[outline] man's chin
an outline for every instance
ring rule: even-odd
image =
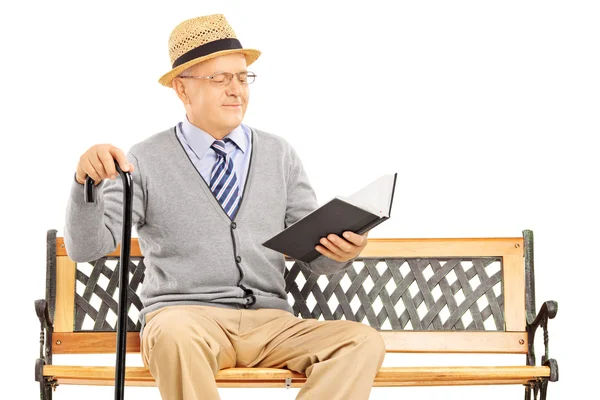
[[[242,114],[234,116],[230,115],[228,116],[224,116],[223,120],[224,124],[234,127],[232,129],[238,126],[242,123],[243,118]]]

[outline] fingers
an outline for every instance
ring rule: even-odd
[[[350,231],[347,231],[343,233],[344,238],[357,246],[363,246],[367,241],[368,231],[365,233],[361,235],[355,233]]]
[[[357,246],[353,244],[353,243],[346,240],[345,240],[339,236],[334,234],[331,234],[327,236],[327,240],[333,244],[343,252],[346,253],[350,253],[354,252]]]
[[[96,184],[97,184],[102,181],[102,179],[101,174],[97,172],[90,160],[89,158],[85,158],[80,161],[81,169],[83,170],[84,174],[92,178]],[[85,181],[85,175],[82,180]],[[82,183],[81,180],[80,183]]]
[[[316,249],[323,254],[329,257],[339,261],[350,259],[354,257],[358,253],[359,249],[358,247],[334,234],[330,234],[325,238],[321,238],[320,245],[316,246]]]
[[[104,179],[104,178],[108,177],[106,170],[108,167],[108,165],[103,164],[102,158],[104,158],[102,154],[97,154],[91,153],[87,160],[92,164],[92,165],[97,174],[101,179],[100,180]],[[98,182],[100,181],[96,180],[94,181]]]
[[[116,179],[117,172],[116,169],[113,157],[110,152],[100,152],[102,153],[98,153],[99,160],[102,164],[106,173],[105,177],[112,179],[112,180]]]
[[[117,161],[121,170],[126,171],[133,172],[133,165],[129,163],[124,153],[121,149],[112,146],[110,150],[110,154],[112,155],[113,159]]]
[[[97,186],[103,179],[117,179],[117,171],[115,165],[115,159],[122,171],[129,172],[133,172],[133,165],[129,163],[125,155],[122,150],[109,144],[94,145],[84,153],[80,158],[76,171],[76,180],[83,184],[85,181],[86,175],[91,177]]]
[[[320,244],[315,247],[316,250],[328,257],[335,260],[344,262],[357,257],[367,244],[368,238],[368,232],[361,235],[356,234],[347,230],[343,235],[347,240],[337,235],[333,234],[328,235],[326,238],[321,238]]]
[[[344,261],[351,258],[346,259],[339,255],[333,252],[327,248],[320,245],[319,245],[315,247],[319,252],[327,257],[336,261]]]

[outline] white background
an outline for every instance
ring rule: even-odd
[[[559,314],[550,324],[551,356],[560,362],[560,382],[550,384],[549,399],[565,399],[576,387],[585,391],[598,358],[597,341],[589,323],[596,318],[598,274],[598,166],[596,140],[600,130],[598,112],[600,104],[599,5],[591,1],[531,1],[299,2],[113,2],[3,2],[0,18],[2,61],[1,111],[2,213],[1,355],[2,398],[37,399],[34,362],[38,355],[39,325],[33,308],[34,300],[44,296],[46,230],[56,228],[62,233],[65,206],[78,157],[93,144],[107,142],[125,149],[152,134],[172,126],[183,117],[183,109],[174,93],[156,82],[169,68],[167,42],[170,32],[181,20],[205,14],[224,13],[244,46],[261,49],[264,53],[250,69],[257,74],[245,123],[287,138],[299,152],[320,203],[336,195],[347,195],[384,173],[399,172],[392,218],[372,231],[370,237],[437,237],[520,236],[523,229],[532,229],[535,235],[536,293],[538,308],[544,300],[558,300]],[[456,398],[521,399],[522,386],[459,388],[374,388],[371,398]],[[388,355],[384,366],[415,364],[524,364],[525,356],[444,357]],[[222,399],[293,399],[299,389],[255,390],[221,389]],[[113,397],[113,388],[60,386],[55,399],[107,399]],[[157,388],[126,388],[126,399],[160,399]],[[54,362],[114,365],[114,357],[87,357],[71,360],[56,356]],[[128,365],[141,365],[140,357],[128,356]]]

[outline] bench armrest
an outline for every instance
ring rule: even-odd
[[[41,325],[40,332],[40,360],[42,360],[44,365],[52,365],[52,357],[51,348],[53,328],[53,322],[49,312],[48,304],[45,299],[35,300],[35,310]]]
[[[45,299],[35,300],[35,308],[37,316],[40,321],[42,330],[50,328],[53,324],[50,316],[47,302]]]
[[[552,319],[556,316],[558,309],[558,305],[556,301],[545,301],[542,305],[535,319],[527,322],[528,343],[527,365],[536,365],[536,359],[534,349],[534,339],[537,328],[541,326],[543,330],[545,351],[540,363],[545,366],[549,366],[551,371],[551,375],[549,380],[553,382],[558,380],[558,366],[556,360],[549,357],[548,319]]]

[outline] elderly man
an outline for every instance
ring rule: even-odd
[[[145,259],[146,273],[140,297],[144,307],[140,312],[142,359],[157,382],[162,398],[169,400],[219,399],[214,376],[220,369],[235,367],[265,367],[286,368],[306,374],[308,378],[297,399],[368,399],[375,375],[383,363],[385,346],[380,334],[368,325],[351,321],[320,321],[295,317],[288,302],[284,284],[284,256],[260,244],[317,208],[316,197],[296,152],[284,138],[241,124],[249,101],[249,86],[256,76],[246,68],[261,55],[257,50],[243,48],[223,15],[218,14],[185,20],[172,31],[169,43],[172,70],[160,78],[160,83],[173,89],[185,107],[185,118],[173,128],[156,134],[133,146],[127,155],[112,145],[94,145],[81,156],[67,207],[65,233],[66,249],[73,260],[83,262],[96,259],[114,250],[120,241],[122,198],[122,183],[116,176],[114,161],[132,174],[134,185],[133,221]],[[343,238],[331,233],[315,247],[322,255],[313,262],[301,264],[317,274],[331,274],[349,267],[367,243],[367,236],[345,231]],[[90,176],[100,188],[95,203],[84,203],[82,193],[86,176]]]

